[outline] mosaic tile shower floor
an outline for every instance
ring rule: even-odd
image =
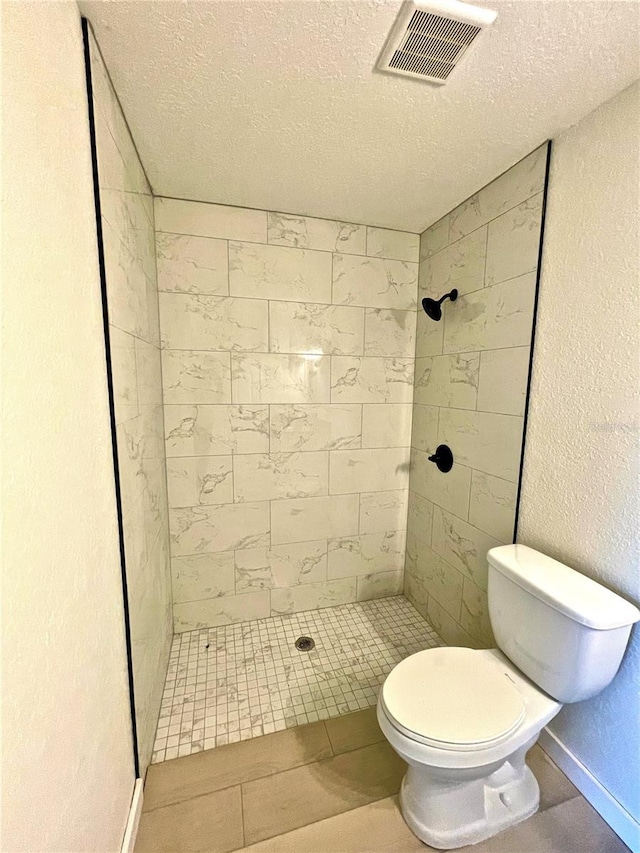
[[[393,666],[412,653],[444,644],[430,626],[404,597],[399,596],[177,634],[173,640],[152,761],[158,762],[318,720],[330,718],[375,705],[380,686]],[[310,652],[298,651],[293,643],[301,635],[313,637],[316,647]]]

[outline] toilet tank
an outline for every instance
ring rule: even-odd
[[[549,695],[563,703],[577,702],[598,694],[612,681],[620,665],[633,624],[640,619],[640,612],[634,605],[582,574],[524,545],[506,545],[488,551],[488,598],[491,623],[498,647],[527,676]]]

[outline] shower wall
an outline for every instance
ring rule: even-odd
[[[402,591],[413,383],[419,239],[417,235],[307,217],[164,198],[155,199],[175,631],[182,631],[397,594]]]
[[[168,540],[168,517],[163,430],[161,368],[152,194],[95,40],[91,37],[90,48],[109,325],[111,368],[114,389],[119,478],[121,493],[139,759],[142,777],[150,759],[172,636],[172,611]]]
[[[547,149],[546,143],[425,231],[420,240],[419,297],[438,298],[455,287],[460,292],[457,302],[443,304],[443,319],[436,323],[420,311],[418,315],[405,594],[447,642],[460,645],[484,646],[493,643],[487,608],[487,550],[513,539],[534,306]],[[455,462],[451,472],[443,474],[427,458],[441,442],[453,451]]]

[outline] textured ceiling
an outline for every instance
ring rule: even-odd
[[[445,87],[371,71],[401,3],[392,0],[212,0],[197,2],[83,0],[80,10],[91,20],[155,193],[164,195],[328,217],[419,232],[535,147],[629,85],[639,74],[639,2],[576,0],[496,0],[485,5],[498,11],[498,20]]]

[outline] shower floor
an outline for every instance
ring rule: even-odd
[[[414,652],[443,645],[441,639],[406,598],[399,596],[182,633],[174,636],[152,760],[157,762],[374,706],[382,681],[397,663]],[[309,636],[316,642],[313,651],[298,651],[294,645],[299,636]]]

